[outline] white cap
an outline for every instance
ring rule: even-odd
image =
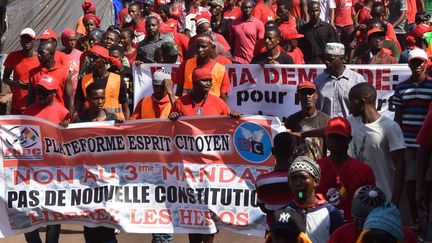
[[[162,85],[163,81],[166,79],[171,79],[171,73],[166,70],[162,68],[163,69],[160,69],[155,72],[154,71],[152,83],[154,85]]]
[[[26,28],[22,30],[20,36],[20,37],[24,35],[28,35],[32,37],[34,40],[36,36],[36,34],[33,29],[29,28]]]
[[[427,54],[424,50],[419,48],[416,48],[414,49],[409,52],[409,56],[408,60],[411,61],[413,59],[420,59],[424,61],[428,60],[428,58]]]
[[[327,43],[326,45],[325,54],[341,56],[345,55],[345,49],[343,44],[339,43]]]

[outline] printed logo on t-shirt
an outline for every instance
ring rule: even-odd
[[[30,160],[42,160],[42,150],[41,135],[39,126],[25,125],[26,126],[16,125],[6,125],[1,127],[1,135],[3,159],[8,160],[17,160],[21,159]]]
[[[234,142],[236,150],[242,158],[250,162],[255,163],[261,163],[267,160],[271,154],[271,148],[272,146],[271,141],[271,137],[267,131],[260,125],[256,123],[250,122],[244,122],[237,128],[234,134]]]

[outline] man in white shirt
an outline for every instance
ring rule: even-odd
[[[382,188],[386,195],[391,198],[392,202],[398,205],[401,196],[404,183],[405,173],[405,167],[404,154],[405,144],[402,132],[398,124],[386,116],[380,115],[376,109],[376,103],[377,93],[374,87],[367,82],[354,85],[349,92],[350,109],[352,116],[348,117],[352,127],[352,140],[349,147],[349,155],[366,163],[373,169],[378,187]]]

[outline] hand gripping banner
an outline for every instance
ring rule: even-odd
[[[246,234],[262,235],[264,230],[264,217],[256,203],[255,180],[258,175],[272,170],[274,163],[271,153],[272,139],[282,127],[278,119],[260,116],[254,116],[235,119],[228,117],[184,118],[176,122],[155,119],[126,122],[120,125],[107,122],[72,124],[66,129],[36,118],[25,116],[2,116],[0,120],[1,146],[1,198],[0,211],[3,216],[0,221],[1,236],[8,236],[30,231],[42,225],[58,223],[76,223],[91,226],[106,226],[137,233],[215,233],[220,227]]]

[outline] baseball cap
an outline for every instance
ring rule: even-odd
[[[222,0],[212,0],[209,4],[215,6],[215,5],[217,6],[221,6],[219,7],[224,8],[224,1]]]
[[[345,54],[345,48],[343,44],[339,43],[327,43],[326,45],[325,54],[340,56],[346,55]]]
[[[418,38],[422,38],[424,33],[432,31],[432,29],[430,28],[431,27],[422,23],[421,23],[417,25],[412,32],[413,35]]]
[[[382,30],[378,28],[372,28],[372,29],[368,31],[366,37],[366,38],[368,42],[370,38],[374,35],[374,36],[376,35],[377,36],[381,36],[385,37],[386,35],[386,33]]]
[[[51,29],[45,29],[41,35],[40,35],[39,39],[44,40],[50,39],[53,38],[56,40],[57,40],[57,35],[55,31]]]
[[[428,60],[428,58],[427,54],[424,50],[419,48],[416,48],[414,49],[409,52],[409,56],[408,60],[411,61],[413,59],[420,59],[424,61]]]
[[[162,69],[157,70],[153,75],[152,84],[155,85],[162,85],[163,81],[166,79],[171,79],[171,73],[166,70],[162,68]]]
[[[171,42],[164,42],[161,46],[163,53],[167,53],[170,57],[171,56],[179,55],[179,52],[175,43]]]
[[[202,11],[202,12],[195,16],[197,17],[194,18],[196,22],[196,26],[198,26],[204,23],[210,23],[211,17],[210,13],[206,11]]]
[[[340,117],[336,117],[332,118],[328,121],[327,126],[325,130],[325,134],[336,134],[341,135],[348,138],[351,137],[351,126],[349,122],[346,118]]]
[[[51,76],[47,75],[43,75],[38,81],[36,84],[41,86],[48,90],[56,90],[59,88],[59,84],[58,80],[57,80]]]
[[[296,236],[300,234],[301,232],[305,232],[306,228],[306,224],[304,218],[297,212],[294,209],[290,208],[286,208],[284,209],[278,210],[272,213],[272,223],[270,227],[270,231],[279,230],[283,230],[291,235]]]
[[[36,34],[34,30],[30,28],[26,28],[22,30],[20,34],[20,37],[24,35],[27,35],[34,39],[36,38]]]
[[[192,81],[194,82],[205,79],[212,79],[211,71],[207,68],[201,67],[199,68],[195,68],[192,73]]]
[[[297,91],[304,89],[311,89],[316,91],[316,87],[315,84],[309,81],[304,81],[300,83],[299,83],[297,87]]]

